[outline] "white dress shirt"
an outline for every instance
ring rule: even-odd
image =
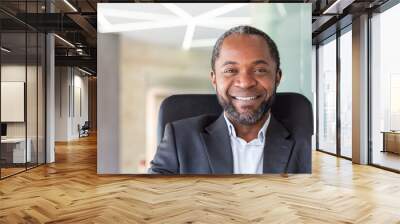
[[[234,174],[263,174],[263,161],[265,138],[265,134],[270,121],[270,115],[260,130],[257,138],[247,142],[243,139],[237,136],[234,126],[232,124],[225,115],[224,112],[224,117],[228,127],[228,132],[229,132],[232,151],[233,156]]]

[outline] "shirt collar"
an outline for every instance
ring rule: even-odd
[[[260,130],[259,129],[258,135],[258,139],[262,142],[260,143],[264,143],[265,139],[266,130],[270,122],[271,114],[270,112],[269,115],[267,119]],[[230,136],[237,138],[236,132],[234,127],[233,125],[226,116],[224,111],[224,113],[223,114],[228,127],[228,131]]]

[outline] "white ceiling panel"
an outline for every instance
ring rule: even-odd
[[[154,3],[127,3],[123,4],[117,3],[98,4],[98,28],[100,33],[119,33],[130,38],[151,43],[164,44],[189,49],[193,47],[211,47],[216,39],[225,31],[234,26],[247,24],[251,24],[251,4],[243,3],[166,3],[162,4]]]

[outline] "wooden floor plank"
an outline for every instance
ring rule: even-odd
[[[152,177],[124,175],[111,175],[101,176],[96,174],[96,137],[92,136],[81,140],[56,144],[56,163],[42,166],[0,181],[0,223],[250,223],[400,223],[400,175],[373,167],[353,164],[349,161],[318,152],[313,152],[313,175],[290,175],[286,177],[279,175],[264,175],[260,176],[250,175],[209,177],[205,176],[191,177]]]

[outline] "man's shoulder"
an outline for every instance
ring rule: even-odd
[[[187,118],[179,120],[172,122],[172,126],[173,126],[175,130],[203,130],[208,126],[216,121],[220,115],[210,114],[203,114],[203,115]]]

